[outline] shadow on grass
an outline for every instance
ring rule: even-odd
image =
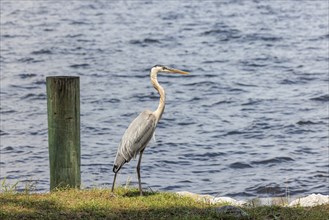
[[[34,200],[30,199],[26,196],[21,198],[14,197],[10,198],[0,198],[0,205],[1,203],[0,212],[0,219],[17,219],[21,218],[25,219],[36,218],[41,218],[45,217],[50,218],[56,216],[56,213],[60,213],[64,209],[59,204],[54,201],[48,200]]]
[[[140,192],[138,191],[129,191],[125,193],[124,192],[123,196],[128,197],[140,197]],[[152,196],[158,193],[154,192],[150,192],[146,191],[145,193],[144,191],[142,196],[145,197]]]

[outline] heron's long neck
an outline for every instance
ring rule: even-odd
[[[151,71],[150,77],[151,75],[151,81],[153,85],[153,86],[158,92],[160,96],[160,99],[159,104],[157,109],[154,113],[156,116],[158,121],[160,120],[165,108],[165,92],[162,86],[158,83],[157,79],[157,75],[158,71]]]

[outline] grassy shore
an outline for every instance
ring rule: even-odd
[[[146,192],[144,197],[140,197],[137,189],[132,189],[118,188],[113,195],[108,189],[75,190],[75,189],[58,191],[49,193],[40,194],[9,192],[0,193],[0,219],[237,219],[227,215],[225,216],[216,212],[216,207],[228,204],[221,204],[213,205],[195,201],[193,199],[179,196],[174,193],[160,192]],[[328,219],[329,213],[329,205],[325,205],[309,208],[301,208],[303,207],[292,208],[275,206],[249,207],[241,208],[250,216],[241,219],[310,219],[317,220]]]

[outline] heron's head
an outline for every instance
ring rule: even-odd
[[[187,74],[189,73],[181,70],[180,70],[168,67],[161,65],[155,65],[151,70],[151,72],[160,72],[175,73],[183,74]]]

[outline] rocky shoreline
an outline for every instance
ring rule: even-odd
[[[245,201],[243,200],[236,200],[232,198],[228,197],[217,197],[209,195],[201,195],[185,191],[180,191],[182,192],[177,192],[178,195],[190,197],[198,201],[201,201],[212,204],[226,203],[229,205],[241,207],[242,206],[253,206],[251,207],[260,206],[268,206],[275,205],[293,207],[313,207],[313,206],[329,204],[329,195],[316,194],[312,194],[305,197],[294,198],[294,199],[283,197],[261,198],[257,198]]]

